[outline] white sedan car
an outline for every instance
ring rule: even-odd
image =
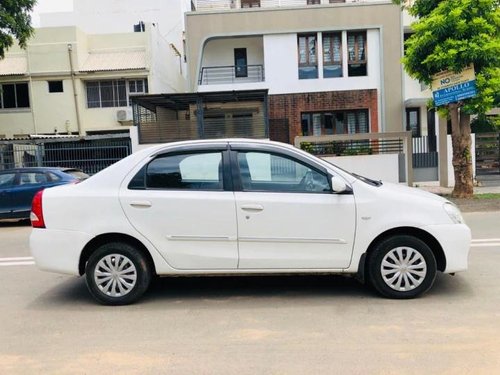
[[[85,275],[90,293],[101,303],[115,305],[133,303],[146,291],[153,276],[306,273],[324,273],[353,275],[368,282],[382,295],[391,298],[413,298],[430,289],[438,271],[453,273],[467,269],[471,235],[457,207],[442,197],[404,186],[376,181],[349,173],[307,153],[288,145],[267,141],[229,139],[172,143],[154,147],[135,153],[79,184],[52,188],[38,193],[33,202],[31,217],[33,228],[30,240],[31,250],[39,269],[75,275]]]

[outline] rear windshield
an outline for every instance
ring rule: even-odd
[[[79,170],[65,170],[64,172],[71,175],[77,179],[80,180],[84,180],[90,177],[89,176],[89,175]]]

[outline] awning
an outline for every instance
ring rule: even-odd
[[[27,74],[27,60],[25,56],[20,57],[16,57],[6,56],[5,58],[0,60],[0,76],[8,76],[23,75]]]
[[[90,53],[87,59],[80,70],[82,72],[111,71],[134,70],[142,70],[147,69],[146,58],[146,51],[123,51],[121,52],[100,52]]]

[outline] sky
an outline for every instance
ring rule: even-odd
[[[73,0],[38,0],[33,12],[33,26],[37,27],[39,24],[39,13],[56,12],[60,12],[71,11],[73,8]]]

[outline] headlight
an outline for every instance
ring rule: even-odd
[[[456,224],[461,224],[465,223],[460,211],[454,204],[450,202],[446,202],[443,206],[444,209],[452,221]]]

